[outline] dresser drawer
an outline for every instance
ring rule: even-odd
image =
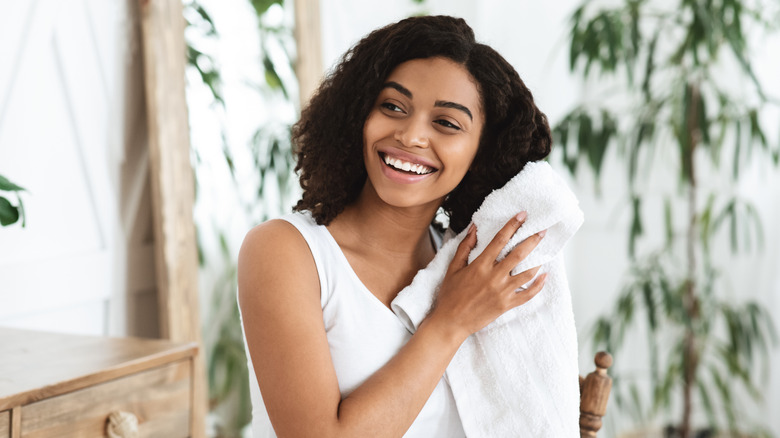
[[[0,413],[0,438],[10,438],[10,411],[4,411]]]
[[[182,360],[170,364],[29,404],[21,408],[21,437],[26,438],[49,437],[105,437],[108,415],[113,411],[124,411],[134,414],[138,420],[139,437],[186,437],[190,435],[191,390],[191,360]]]

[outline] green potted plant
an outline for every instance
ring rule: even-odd
[[[669,8],[647,0],[622,0],[615,6],[601,8],[586,0],[571,17],[570,67],[592,87],[609,86],[607,91],[598,93],[598,102],[583,102],[566,115],[554,130],[565,164],[574,175],[585,160],[598,182],[606,154],[616,148],[618,160],[626,170],[630,214],[629,241],[630,268],[613,310],[596,321],[593,342],[613,353],[617,364],[629,329],[646,336],[650,369],[649,393],[616,371],[615,400],[624,407],[629,404],[651,418],[663,413],[672,424],[667,429],[667,436],[693,437],[693,418],[703,417],[710,432],[762,434],[739,409],[741,396],[760,401],[757,370],[768,370],[769,349],[776,343],[776,331],[766,310],[756,302],[735,302],[727,297],[729,288],[713,247],[726,238],[732,255],[749,248],[751,242],[761,243],[762,227],[754,206],[737,191],[714,188],[703,175],[714,175],[735,187],[742,177],[746,161],[759,157],[773,168],[777,167],[780,149],[769,144],[762,125],[762,110],[778,102],[768,97],[753,70],[745,29],[774,31],[779,20],[771,15],[773,3],[736,0],[681,0]],[[648,209],[649,177],[665,179],[673,186],[661,193],[663,208]],[[663,225],[663,236],[652,236],[644,232],[650,213]],[[739,98],[731,91],[735,82],[744,85]],[[641,399],[649,399],[648,408],[641,407]]]
[[[21,220],[22,227],[26,226],[25,214],[22,199],[18,193],[26,190],[12,182],[2,175],[0,175],[0,226],[9,226]],[[11,193],[15,195],[16,199],[16,205],[12,204],[3,194],[3,192]]]

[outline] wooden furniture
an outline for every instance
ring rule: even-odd
[[[108,437],[107,428],[123,421],[132,432],[132,422],[137,421],[137,437],[163,437],[170,438],[191,436],[191,419],[193,415],[193,368],[198,346],[194,343],[174,343],[169,341],[132,338],[110,338],[46,333],[14,329],[0,328],[0,438],[77,437]],[[112,424],[108,418],[114,412],[116,421]]]
[[[595,357],[596,370],[584,378],[580,375],[580,392],[581,396],[580,407],[580,428],[581,438],[591,437],[595,437],[602,424],[602,418],[606,412],[606,408],[612,385],[612,379],[606,374],[606,370],[612,365],[612,357],[609,353],[603,352],[599,352]]]

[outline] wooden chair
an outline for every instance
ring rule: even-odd
[[[586,376],[585,378],[579,377],[581,399],[580,404],[580,419],[579,421],[581,438],[589,438],[596,437],[597,431],[602,427],[602,418],[606,412],[606,408],[612,385],[612,379],[607,375],[606,371],[612,364],[613,359],[609,353],[604,352],[600,352],[596,354],[594,361],[597,369]]]

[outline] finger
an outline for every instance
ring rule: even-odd
[[[539,293],[543,288],[545,284],[548,274],[544,273],[537,278],[526,290],[522,291],[516,293],[514,303],[515,307],[526,303]]]
[[[480,257],[488,260],[493,264],[500,253],[507,243],[524,222],[527,216],[527,212],[521,212],[509,220],[498,232],[487,246],[480,256]]]
[[[499,264],[499,268],[506,271],[510,271],[527,257],[538,245],[546,234],[546,230],[539,231],[540,232],[530,236],[524,240],[514,248],[512,250]]]
[[[467,234],[459,244],[455,254],[448,268],[447,273],[455,272],[466,267],[468,263],[468,256],[475,246],[476,244],[476,227],[472,223]]]
[[[516,275],[510,276],[511,286],[516,290],[527,290],[530,286],[523,288],[523,286],[530,282],[535,277],[539,270],[540,270],[541,266],[537,266],[537,267],[529,269]]]

